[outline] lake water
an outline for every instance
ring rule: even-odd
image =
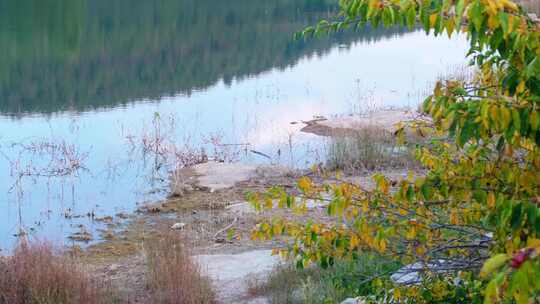
[[[300,133],[301,123],[293,123],[319,116],[344,115],[378,107],[415,107],[435,78],[459,70],[465,63],[466,42],[464,38],[429,37],[420,31],[367,29],[309,41],[293,41],[292,34],[319,19],[332,16],[336,8],[335,1],[325,0],[154,0],[142,1],[120,0],[55,0],[0,0],[0,248],[9,248],[21,232],[59,242],[69,243],[65,236],[84,228],[91,232],[100,227],[92,218],[134,211],[138,204],[163,198],[167,193],[168,172],[178,165],[188,164],[204,154],[211,158],[260,163],[277,163],[295,167],[304,167],[324,159],[324,140],[313,135]]]

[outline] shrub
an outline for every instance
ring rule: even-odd
[[[363,129],[344,136],[335,136],[330,138],[327,151],[326,164],[326,168],[330,170],[343,170],[347,172],[354,172],[358,170],[365,170],[370,171],[378,169],[405,168],[412,168],[417,165],[412,150],[398,145],[394,137],[388,132],[384,130],[370,129]]]
[[[299,268],[316,261],[324,269],[341,260],[355,260],[360,252],[374,252],[391,257],[418,270],[421,284],[397,284],[388,277],[376,275],[371,278],[379,287],[377,294],[386,300],[403,303],[537,303],[540,289],[540,143],[540,24],[511,0],[342,0],[340,20],[333,22],[324,21],[303,31],[303,37],[341,30],[350,26],[407,26],[412,30],[418,21],[428,34],[451,36],[458,33],[466,33],[469,43],[468,56],[477,73],[471,81],[452,79],[437,82],[432,94],[423,102],[422,111],[431,117],[432,123],[416,122],[399,126],[398,138],[404,139],[406,127],[434,139],[429,144],[417,147],[416,156],[426,171],[425,176],[414,178],[414,173],[399,181],[393,181],[380,174],[375,175],[376,189],[368,190],[356,185],[344,183],[315,184],[305,176],[298,181],[300,196],[276,187],[264,195],[252,196],[256,208],[264,207],[273,208],[273,202],[301,211],[297,200],[332,195],[326,211],[335,219],[331,222],[296,222],[280,219],[260,223],[253,231],[253,238],[268,239],[283,235],[291,238],[291,246],[282,249],[286,255],[295,258]]]
[[[6,257],[0,257],[0,304],[72,304],[79,303],[84,304],[113,303],[113,296],[110,290],[95,280],[73,259],[62,254],[55,253],[51,245],[46,243],[33,243],[21,242],[15,249],[12,256]]]
[[[202,275],[199,265],[194,262],[191,257],[189,248],[186,244],[186,239],[176,231],[171,231],[167,229],[163,229],[159,237],[146,243],[145,251],[147,256],[148,274],[148,282],[153,303],[170,304],[192,304],[215,303],[215,296],[212,290],[211,285],[207,278]]]
[[[379,273],[387,273],[397,270],[400,264],[387,258],[378,255],[364,254],[354,261],[344,261],[337,263],[332,268],[324,269],[316,267],[309,267],[301,270],[290,264],[279,265],[268,275],[265,281],[248,281],[250,295],[254,297],[265,295],[273,304],[288,303],[308,303],[312,304],[321,303],[339,303],[346,298],[372,294],[375,287],[370,280],[366,280]]]

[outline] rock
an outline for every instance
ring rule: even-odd
[[[270,178],[274,177],[290,176],[293,174],[293,170],[289,168],[284,166],[272,165],[261,165],[263,166],[258,166],[255,171],[256,176],[262,178]]]
[[[107,267],[107,271],[108,273],[113,275],[117,273],[120,268],[121,267],[117,264],[112,264]]]
[[[109,223],[113,221],[113,218],[110,216],[105,216],[103,217],[95,217],[94,220],[98,222],[104,222]]]
[[[98,230],[100,233],[101,238],[107,240],[111,240],[115,239],[115,235],[113,230],[109,229],[110,230],[106,230],[98,229]]]
[[[536,23],[540,23],[540,18],[534,13],[528,13],[528,17],[534,22]]]
[[[277,177],[291,174],[291,170],[285,167],[279,166],[261,166],[249,165],[238,163],[208,162],[181,169],[174,172],[171,181],[171,195],[182,195],[187,191],[192,191],[195,189],[203,189],[212,192],[234,187],[238,183],[248,181],[255,178],[260,178]]]
[[[366,302],[360,297],[356,297],[358,298],[348,298],[341,302],[341,304],[363,304]]]
[[[226,208],[227,211],[234,213],[238,215],[242,215],[255,213],[256,211],[250,203],[246,202],[238,202],[228,205]]]
[[[416,111],[398,110],[385,110],[383,111],[375,112],[368,115],[354,115],[342,117],[338,117],[329,119],[320,119],[304,122],[306,126],[300,130],[303,132],[310,133],[322,136],[342,136],[355,133],[362,130],[378,130],[392,133],[396,131],[395,125],[400,122],[410,121],[419,118],[420,114]]]
[[[150,203],[138,208],[137,211],[137,212],[144,213],[159,213],[164,209],[162,203]]]
[[[309,209],[324,208],[328,206],[329,202],[324,200],[320,200],[308,199],[306,202],[306,208]]]
[[[116,218],[117,217],[121,219],[128,219],[130,217],[129,214],[128,214],[124,212],[120,212],[116,214]]]
[[[177,180],[172,182],[172,188],[169,197],[181,197],[195,190],[195,188],[191,185],[183,181],[182,181]]]
[[[186,226],[186,224],[181,222],[180,223],[176,223],[171,226],[171,229],[176,230],[183,230]]]
[[[93,238],[92,234],[86,231],[81,231],[79,232],[73,233],[72,235],[68,236],[69,239],[74,241],[83,242],[88,242],[92,240],[93,240]]]

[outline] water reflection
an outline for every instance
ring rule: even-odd
[[[64,0],[51,1],[33,0],[0,0],[0,112],[16,115],[32,112],[47,113],[64,110],[83,110],[121,105],[134,100],[151,99],[180,94],[188,95],[211,86],[221,79],[228,85],[235,79],[239,80],[273,68],[286,68],[306,55],[323,55],[333,43],[350,44],[353,40],[374,41],[395,35],[404,31],[369,30],[358,33],[345,33],[329,38],[306,42],[292,41],[291,34],[318,19],[330,16],[335,9],[337,1],[325,0],[262,1],[244,0],[223,1],[203,0],[154,0],[150,1]]]
[[[192,153],[229,154],[246,162],[279,163],[300,168],[324,158],[324,142],[314,135],[297,133],[302,124],[290,124],[319,115],[345,114],[376,106],[416,106],[425,88],[440,74],[452,72],[464,63],[465,41],[463,37],[435,39],[417,31],[367,29],[359,33],[349,32],[334,37],[304,42],[291,40],[291,33],[334,11],[335,1],[291,0],[254,1],[170,0],[153,1],[57,0],[0,0],[0,113],[0,193],[5,194],[0,201],[0,249],[10,246],[21,229],[62,242],[66,235],[85,229],[94,234],[102,225],[95,218],[136,210],[138,203],[160,199],[166,195],[168,171]],[[61,176],[37,176],[20,172],[39,172],[50,164],[71,164],[76,156],[82,156],[80,168]],[[143,139],[155,136],[156,120],[160,125],[160,134],[166,134],[165,153],[143,153]],[[270,160],[241,148],[224,152],[225,144],[249,143],[249,149],[269,155]],[[25,149],[45,142],[45,151]],[[70,151],[51,157],[50,151],[63,151]]]

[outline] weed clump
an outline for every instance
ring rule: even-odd
[[[22,242],[14,249],[13,255],[6,257],[0,257],[0,304],[69,304],[73,303],[92,304],[114,303],[114,296],[110,289],[98,281],[85,271],[85,269],[72,258],[66,255],[56,252],[50,244],[40,242],[36,243]]]
[[[345,136],[334,136],[330,138],[328,143],[326,167],[331,170],[343,170],[348,172],[365,171],[371,171],[381,169],[405,168],[408,169],[417,166],[412,150],[397,144],[395,137],[390,133],[384,130],[372,129],[364,129],[353,132],[351,132]]]
[[[173,304],[192,304],[215,303],[215,296],[208,279],[201,274],[201,270],[198,264],[192,260],[189,248],[185,237],[175,231],[171,231],[167,229],[163,229],[160,237],[146,244],[148,282],[152,299],[152,303]]]

